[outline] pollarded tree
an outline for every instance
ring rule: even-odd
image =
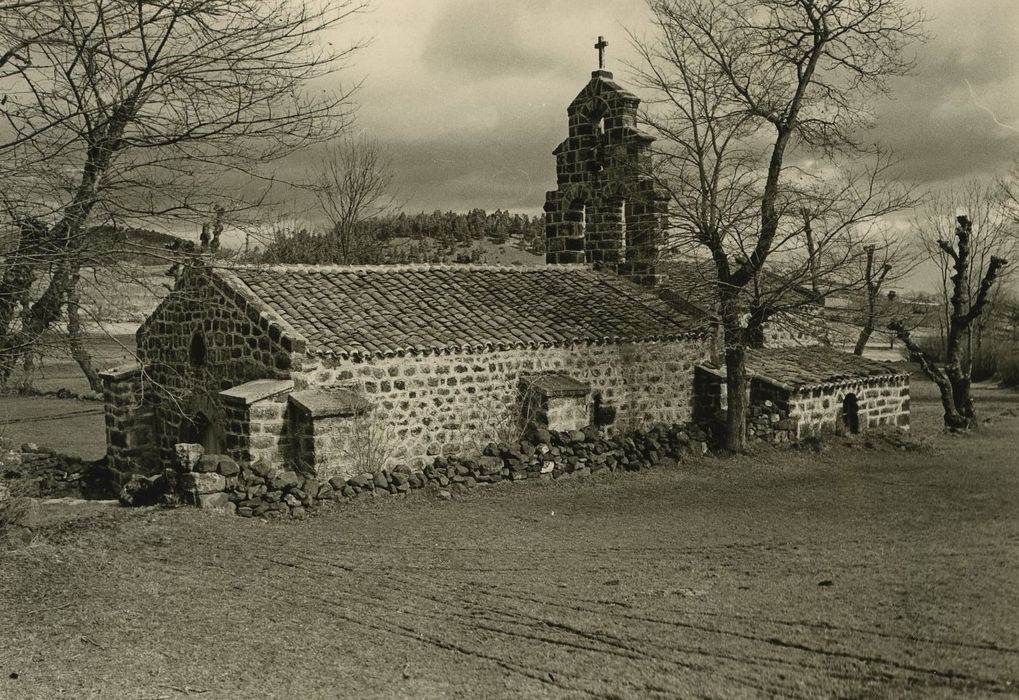
[[[704,251],[713,261],[725,348],[728,406],[726,448],[737,452],[746,449],[746,349],[759,335],[762,314],[747,318],[741,301],[753,280],[761,275],[769,258],[802,237],[803,192],[824,193],[827,173],[844,155],[861,155],[857,134],[870,121],[864,106],[869,95],[886,88],[886,78],[903,73],[910,66],[902,51],[918,35],[923,17],[901,0],[648,0],[657,34],[652,40],[633,39],[643,61],[639,69],[643,84],[659,94],[649,117],[664,146],[659,166],[672,195],[673,225],[679,239]],[[835,190],[819,209],[832,214],[846,210],[855,220],[834,221],[832,230],[850,235],[858,225],[899,207],[881,186]],[[884,169],[879,159],[863,182],[877,183],[873,175]],[[800,282],[808,282],[807,267]]]
[[[972,181],[929,193],[923,206],[917,208],[912,223],[928,259],[936,266],[939,273],[939,291],[941,310],[941,346],[946,351],[953,310],[952,299],[954,291],[955,260],[943,244],[955,237],[954,228],[958,225],[952,214],[963,211],[969,220],[967,282],[963,303],[968,307],[973,305],[983,275],[994,256],[1014,260],[1019,253],[1019,232],[1010,204],[1008,182],[997,184]],[[999,271],[999,283],[991,289],[980,316],[968,325],[963,338],[959,339],[962,369],[968,374],[975,358],[980,355],[988,325],[994,322],[994,312],[1014,272],[1012,266]]]
[[[61,318],[82,268],[92,264],[89,229],[99,223],[144,224],[174,216],[196,223],[210,218],[217,205],[235,213],[259,204],[275,177],[274,166],[280,159],[313,144],[335,138],[348,124],[350,92],[322,90],[322,80],[340,68],[353,49],[332,50],[327,40],[332,29],[363,6],[356,0],[38,0],[0,5],[8,22],[0,34],[0,82],[5,88],[0,110],[4,125],[0,138],[0,225],[8,238],[0,282],[0,307],[10,306],[13,312],[0,314],[0,382],[7,379],[15,363]],[[27,258],[9,252],[24,249],[26,231],[40,225],[43,242]],[[29,299],[7,281],[11,268],[33,277]]]
[[[1006,259],[992,254],[983,270],[976,268],[980,282],[974,291],[971,285],[973,267],[973,223],[967,216],[958,216],[955,232],[956,244],[942,238],[938,243],[939,248],[952,262],[950,309],[945,344],[945,362],[940,368],[913,340],[901,320],[893,321],[889,326],[919,362],[924,372],[939,388],[943,405],[945,426],[950,429],[961,430],[977,427],[976,418],[971,392],[971,380],[969,368],[964,361],[964,346],[969,331],[985,310],[991,293],[1001,273],[1008,265]]]

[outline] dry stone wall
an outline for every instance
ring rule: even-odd
[[[582,431],[559,432],[533,429],[526,438],[510,443],[489,443],[480,452],[455,456],[435,456],[418,470],[404,464],[381,470],[328,478],[305,475],[260,461],[242,466],[227,456],[203,454],[199,445],[180,445],[179,472],[161,482],[163,486],[175,488],[177,498],[202,508],[248,517],[301,519],[325,502],[403,496],[415,490],[427,489],[444,500],[475,489],[502,484],[586,477],[599,472],[634,471],[656,466],[673,468],[690,455],[703,455],[708,451],[704,433],[695,425],[655,425],[627,434],[614,434],[590,427]]]
[[[363,393],[381,424],[379,432],[394,443],[393,460],[419,466],[435,455],[463,453],[493,439],[512,439],[520,436],[521,376],[557,371],[589,386],[602,404],[616,408],[615,427],[623,430],[653,423],[683,423],[691,416],[691,380],[694,365],[705,360],[708,349],[700,339],[664,343],[640,343],[524,349],[477,354],[419,355],[360,363],[328,358],[309,358],[294,375],[296,387],[345,388]]]
[[[751,443],[781,444],[795,440],[798,432],[798,419],[790,414],[787,392],[767,382],[752,378],[749,384],[748,395],[747,435]],[[719,446],[723,443],[727,412],[727,401],[725,375],[712,369],[698,366],[695,370],[694,381],[694,420],[705,429],[713,446]]]

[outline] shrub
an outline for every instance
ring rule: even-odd
[[[986,381],[994,377],[997,373],[999,364],[1004,355],[1002,346],[996,343],[985,342],[978,348],[974,348],[974,352],[971,365],[971,377],[974,382]]]
[[[1013,342],[1001,339],[985,339],[982,344],[974,349],[970,371],[972,381],[979,382],[997,378],[1005,386],[1019,386],[1019,347]],[[916,341],[927,357],[936,364],[943,364],[945,352],[943,341],[938,336],[918,337]]]
[[[393,430],[375,410],[370,410],[355,417],[352,422],[348,443],[344,450],[344,457],[353,467],[356,473],[376,473],[388,468],[395,455],[397,446]]]

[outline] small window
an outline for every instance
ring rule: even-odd
[[[195,331],[191,339],[189,350],[189,356],[191,365],[197,368],[205,366],[207,362],[207,348],[204,336],[201,331]]]

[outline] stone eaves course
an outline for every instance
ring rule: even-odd
[[[548,347],[561,345],[674,340],[699,336],[698,319],[681,319],[653,296],[611,274],[593,271],[583,266],[555,266],[528,268],[458,265],[351,266],[294,266],[220,268],[213,273],[242,296],[258,300],[263,310],[268,310],[285,332],[300,340],[308,354],[364,359],[430,352],[503,350],[524,347]]]

